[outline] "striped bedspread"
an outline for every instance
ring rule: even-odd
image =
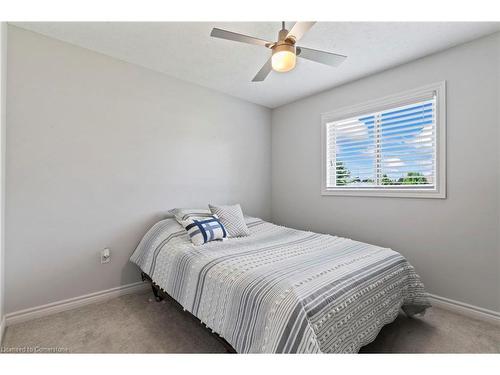
[[[374,340],[381,328],[395,319],[401,307],[408,315],[422,313],[429,305],[424,287],[414,269],[403,256],[392,250],[339,237],[296,230],[279,226],[254,218],[246,218],[251,233],[249,237],[228,239],[196,247],[191,244],[185,230],[173,219],[166,219],[155,224],[144,237],[131,257],[131,261],[140,267],[158,285],[210,328],[224,338],[240,353],[352,353]]]

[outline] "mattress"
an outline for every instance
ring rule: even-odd
[[[373,341],[382,327],[395,319],[401,309],[408,315],[422,314],[430,305],[423,285],[413,266],[399,253],[390,249],[335,236],[297,230],[272,224],[257,218],[246,218],[251,236],[211,242],[201,246],[193,246],[183,228],[173,219],[162,220],[154,225],[145,235],[130,259],[159,286],[211,329],[225,339],[238,353],[356,353],[363,346]]]

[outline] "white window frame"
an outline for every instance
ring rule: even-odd
[[[446,81],[442,81],[393,95],[352,106],[345,107],[321,114],[321,195],[348,196],[390,197],[411,198],[446,198]],[[412,187],[406,188],[399,186],[369,188],[351,187],[327,187],[327,124],[335,121],[381,111],[400,106],[406,105],[429,96],[429,93],[434,93],[436,98],[436,149],[435,153],[436,181],[434,188],[424,188]]]

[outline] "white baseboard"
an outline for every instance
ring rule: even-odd
[[[451,311],[465,316],[495,324],[500,325],[500,312],[493,311],[465,303],[443,297],[431,294],[428,295],[432,305],[437,307]]]
[[[107,300],[124,295],[145,291],[149,286],[149,284],[142,282],[134,283],[80,296],[35,307],[22,310],[7,314],[5,318],[6,326],[8,326],[53,314],[73,309],[90,304]]]
[[[6,318],[3,316],[0,321],[0,346],[2,345],[3,339],[4,334],[6,326]]]

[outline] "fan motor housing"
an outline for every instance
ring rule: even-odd
[[[286,51],[296,54],[296,48],[294,44],[286,40],[277,42],[272,48],[273,55],[274,54],[278,52],[285,51]]]

